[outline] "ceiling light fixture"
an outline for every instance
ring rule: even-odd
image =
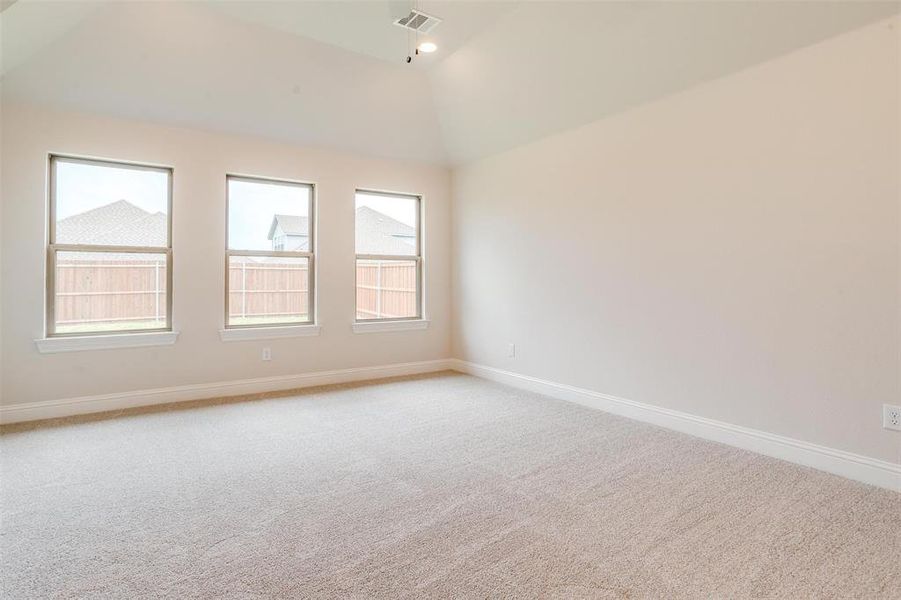
[[[406,63],[409,64],[421,54],[432,53],[437,50],[437,45],[430,41],[419,42],[419,35],[428,33],[443,21],[439,18],[425,13],[418,9],[419,0],[411,0],[410,13],[406,16],[395,20],[394,24],[407,30],[407,50]]]

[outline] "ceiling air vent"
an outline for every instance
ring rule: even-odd
[[[427,14],[417,10],[413,9],[408,15],[395,21],[394,24],[404,28],[410,30],[420,33],[428,33],[441,23],[441,19]]]

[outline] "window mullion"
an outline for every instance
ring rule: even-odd
[[[370,254],[356,254],[356,260],[375,260],[398,261],[420,261],[421,257],[417,255],[392,255]]]
[[[168,254],[172,252],[171,247],[154,246],[148,247],[132,246],[99,245],[95,244],[50,244],[49,247],[52,251],[59,252],[64,252],[115,253],[154,254]]]
[[[225,253],[229,256],[265,257],[270,257],[274,258],[283,257],[312,258],[313,252],[280,251],[268,251],[227,249]]]

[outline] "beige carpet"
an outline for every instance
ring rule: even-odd
[[[2,598],[214,598],[305,597],[402,598],[760,597],[901,598],[901,495],[463,375],[444,374],[359,386],[321,388],[285,397],[239,402],[202,403],[163,411],[148,410],[107,420],[72,420],[50,427],[8,426],[0,439],[2,487]]]

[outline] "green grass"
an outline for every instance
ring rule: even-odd
[[[149,320],[143,320],[64,324],[56,326],[56,334],[63,334],[118,332],[138,330],[161,329],[165,327],[165,321]],[[236,326],[267,325],[298,325],[307,323],[307,315],[293,315],[289,316],[270,316],[232,317],[229,321],[229,325]]]
[[[257,325],[273,325],[277,324],[292,325],[298,325],[308,323],[308,315],[284,315],[282,316],[275,316],[231,317],[229,320],[229,325],[234,326]]]
[[[148,329],[161,329],[165,327],[165,321],[149,320],[136,320],[134,321],[98,322],[90,323],[84,323],[64,324],[56,326],[56,333],[60,334],[81,333],[114,332]]]

